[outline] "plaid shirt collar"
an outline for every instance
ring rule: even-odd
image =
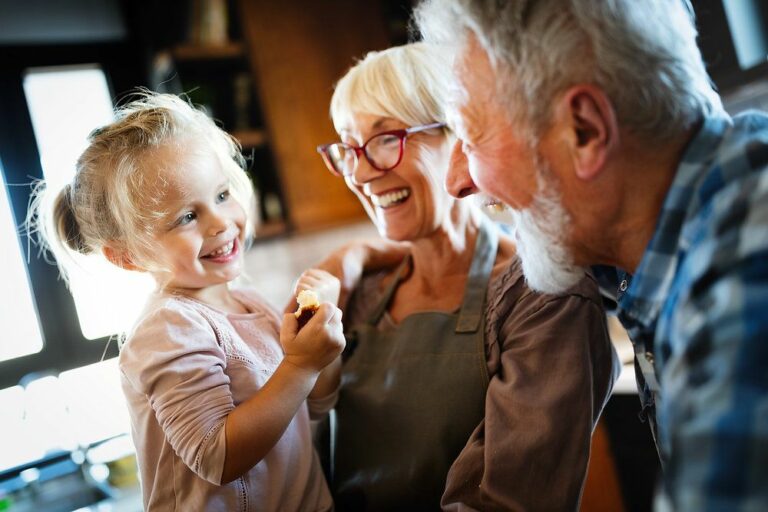
[[[723,112],[703,118],[701,128],[688,145],[663,204],[654,234],[646,249],[635,274],[620,285],[617,296],[621,320],[632,331],[633,326],[649,333],[653,332],[660,312],[674,279],[679,259],[689,246],[689,240],[683,227],[710,195],[719,189],[721,181],[719,172],[710,172],[712,161],[716,158],[719,146],[728,127],[732,125],[732,120]]]

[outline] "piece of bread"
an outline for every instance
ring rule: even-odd
[[[312,317],[318,309],[320,304],[317,293],[311,290],[303,290],[297,295],[298,308],[294,314],[297,319],[298,325],[298,329],[301,329]]]

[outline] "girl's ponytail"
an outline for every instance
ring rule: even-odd
[[[58,191],[42,180],[34,184],[29,208],[25,224],[27,235],[38,246],[41,256],[50,263],[56,263],[65,282],[69,281],[68,276],[70,267],[74,265],[78,254],[89,254],[94,251],[87,243],[73,206],[72,186],[68,184]]]
[[[52,210],[52,221],[58,240],[69,249],[75,252],[83,254],[89,254],[93,250],[89,248],[82,233],[73,207],[72,198],[72,184],[67,184],[54,199]]]

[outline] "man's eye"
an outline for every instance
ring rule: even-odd
[[[223,202],[227,200],[230,196],[230,194],[229,190],[225,190],[227,191],[220,192],[217,197],[218,201],[219,202]]]

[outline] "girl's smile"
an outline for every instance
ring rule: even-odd
[[[207,254],[201,256],[201,258],[211,262],[225,264],[235,259],[239,253],[239,242],[237,236],[225,244],[220,246]]]

